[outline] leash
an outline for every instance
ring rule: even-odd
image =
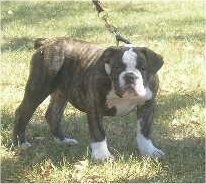
[[[116,39],[116,44],[118,48],[119,44],[120,41],[125,43],[127,44],[131,44],[131,42],[127,39],[122,36],[118,30],[116,26],[113,25],[109,19],[109,17],[108,12],[104,10],[103,6],[103,2],[99,0],[92,0],[92,1],[95,6],[98,13],[98,16],[105,22],[105,26],[109,31],[110,33],[114,34],[114,35]]]

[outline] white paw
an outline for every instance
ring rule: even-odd
[[[155,147],[154,146],[154,150],[152,154],[152,157],[156,157],[159,158],[164,156],[165,154],[162,150]]]
[[[100,142],[91,143],[91,147],[92,151],[91,156],[93,159],[103,161],[107,159],[114,159],[114,158],[109,151],[107,147],[106,139]]]
[[[63,140],[62,140],[55,138],[55,141],[59,143],[64,143],[68,145],[74,145],[78,144],[78,141],[74,139],[70,138],[66,138]]]
[[[26,141],[18,145],[19,148],[25,150],[32,146],[31,143],[30,143]]]
[[[61,142],[71,145],[75,145],[79,143],[78,142],[76,139],[66,138]]]
[[[141,155],[146,156],[152,157],[156,157],[158,158],[163,156],[166,154],[163,151],[155,147],[150,139],[146,139],[142,134],[139,134],[137,137],[137,141],[139,149]]]
[[[139,149],[140,150],[140,154],[144,156],[153,157],[159,158],[165,155],[165,153],[161,150],[157,148],[151,143],[153,145],[147,146],[143,147],[145,148]]]

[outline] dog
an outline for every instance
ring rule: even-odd
[[[27,124],[35,110],[46,97],[51,96],[50,103],[46,112],[46,118],[53,136],[60,141],[70,145],[77,144],[77,140],[65,136],[60,126],[61,118],[67,103],[68,102],[81,111],[85,112],[87,116],[91,141],[91,157],[98,160],[104,160],[113,157],[108,148],[105,132],[102,125],[103,121],[103,116],[124,116],[136,109],[138,129],[136,138],[138,147],[141,155],[152,157],[161,157],[165,154],[162,150],[155,147],[150,138],[150,132],[154,114],[155,104],[159,83],[157,72],[163,65],[163,57],[146,47],[137,47],[131,44],[119,47],[112,47],[104,48],[94,44],[69,38],[41,38],[36,40],[34,46],[36,50],[31,60],[29,77],[26,85],[23,99],[15,113],[15,119],[13,133],[13,141],[16,145],[29,147],[31,144],[27,142],[25,133]]]

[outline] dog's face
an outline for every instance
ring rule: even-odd
[[[162,57],[151,50],[147,48],[131,47],[123,47],[119,48],[110,48],[106,49],[104,53],[105,65],[105,70],[111,79],[115,90],[116,95],[120,97],[132,97],[136,96],[144,98],[150,99],[152,95],[151,91],[148,86],[148,82],[150,77],[156,73],[161,67],[163,63]]]

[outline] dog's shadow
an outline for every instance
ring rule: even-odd
[[[32,147],[26,150],[15,150],[16,157],[3,158],[1,163],[2,167],[2,179],[6,181],[6,177],[8,179],[8,173],[15,173],[15,176],[19,174],[23,179],[27,176],[22,173],[22,169],[26,169],[31,171],[33,167],[49,161],[59,168],[67,165],[70,167],[77,162],[83,160],[90,160],[90,150],[89,146],[90,140],[88,128],[86,121],[86,116],[72,108],[68,108],[62,121],[63,128],[66,134],[71,136],[78,140],[79,144],[74,146],[70,146],[55,142],[51,135],[45,120],[41,117],[44,115],[34,115],[33,119],[28,128],[29,137],[32,137]],[[161,161],[163,165],[167,165],[169,169],[178,166],[178,163],[182,163],[189,172],[193,167],[186,166],[192,164],[191,160],[194,160],[198,166],[200,173],[204,170],[204,142],[205,142],[204,138],[190,137],[179,139],[173,139],[170,135],[170,127],[168,122],[173,119],[173,114],[182,109],[189,108],[196,105],[204,108],[204,92],[190,92],[192,93],[176,94],[178,93],[165,96],[160,96],[158,100],[158,109],[156,115],[157,122],[154,126],[152,137],[154,138],[156,144],[162,148],[166,153],[165,159]],[[107,135],[109,148],[114,155],[118,158],[120,157],[126,160],[130,158],[130,155],[135,155],[140,159],[135,140],[136,124],[135,112],[130,115],[122,118],[104,118],[104,125]],[[11,131],[14,118],[12,113],[5,110],[2,113],[2,128],[3,136],[2,142],[9,150],[11,143],[6,132]],[[139,182],[150,181],[143,176],[136,181],[133,180],[129,182]],[[179,177],[183,177],[173,170],[173,174]],[[41,122],[37,123],[34,121],[41,118]],[[160,123],[167,119],[168,123]],[[45,137],[41,139],[35,139],[38,137]]]

